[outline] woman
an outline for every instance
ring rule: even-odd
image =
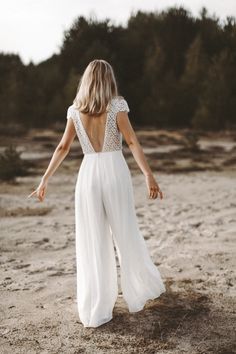
[[[64,134],[54,153],[47,169],[38,187],[29,196],[37,196],[40,201],[44,200],[49,179],[54,173],[66,156],[77,133],[84,155],[79,171],[75,191],[76,256],[77,278],[77,303],[79,316],[84,327],[97,327],[111,320],[113,316],[112,312],[118,295],[117,275],[114,245],[117,252],[120,268],[122,294],[128,306],[130,312],[140,311],[144,306],[147,300],[157,298],[166,290],[158,269],[151,260],[144,238],[140,231],[135,210],[132,181],[130,171],[122,152],[122,135],[144,175],[150,199],[163,198],[163,194],[158,185],[147,162],[128,117],[129,108],[125,99],[118,95],[117,85],[113,70],[110,64],[103,60],[93,60],[87,67],[80,80],[77,93],[72,105],[67,109],[67,123]]]

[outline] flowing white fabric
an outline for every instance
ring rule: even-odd
[[[95,152],[91,143],[88,145],[88,137],[80,122],[75,123],[76,119],[80,120],[79,115],[72,114],[71,107],[67,116],[72,118],[78,129],[82,130],[78,135],[80,141],[83,145],[85,152],[87,147],[89,152],[85,153],[79,170],[75,191],[76,254],[77,276],[77,303],[79,316],[84,327],[97,327],[111,320],[113,310],[118,294],[117,272],[114,246],[117,252],[120,268],[122,294],[130,312],[140,311],[144,306],[147,300],[157,298],[166,290],[157,266],[152,261],[142,234],[139,228],[135,209],[133,189],[131,174],[121,148]],[[113,102],[113,109],[117,106],[117,113],[123,106]],[[109,134],[109,128],[105,133],[104,150]],[[124,110],[129,111],[126,101],[123,105]],[[114,116],[108,114],[107,120]],[[80,138],[83,133],[83,139]]]

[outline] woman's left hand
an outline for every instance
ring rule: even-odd
[[[155,199],[159,197],[161,199],[163,199],[163,194],[160,188],[153,175],[146,175],[146,182],[148,190],[148,197],[151,199]]]
[[[42,180],[37,188],[29,195],[28,194],[28,198],[32,197],[32,195],[33,197],[35,194],[41,203],[44,199],[46,195],[47,183],[47,181]]]

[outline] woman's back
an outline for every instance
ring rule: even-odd
[[[122,150],[122,135],[118,129],[116,117],[118,112],[123,111],[129,112],[129,108],[127,103],[125,99],[121,96],[117,96],[111,100],[109,105],[108,112],[106,112],[100,116],[92,117],[87,115],[80,112],[72,105],[68,108],[67,115],[67,119],[71,118],[73,120],[78,138],[79,140],[84,154],[111,151]]]
[[[79,112],[80,118],[84,127],[84,129],[86,132],[88,136],[88,138],[96,151],[100,151],[102,150],[105,136],[106,120],[107,120],[108,112],[105,112],[99,116],[90,116],[81,112]]]

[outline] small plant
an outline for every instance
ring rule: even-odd
[[[191,133],[190,131],[185,135],[186,143],[186,147],[187,147],[189,151],[194,152],[199,152],[200,149],[198,139],[198,135],[192,131]]]
[[[11,145],[5,149],[5,151],[0,154],[0,180],[9,181],[9,180],[13,180],[18,176],[24,176],[28,174],[28,170],[29,166],[28,163],[21,159],[20,154],[20,153],[16,151],[16,148]]]

